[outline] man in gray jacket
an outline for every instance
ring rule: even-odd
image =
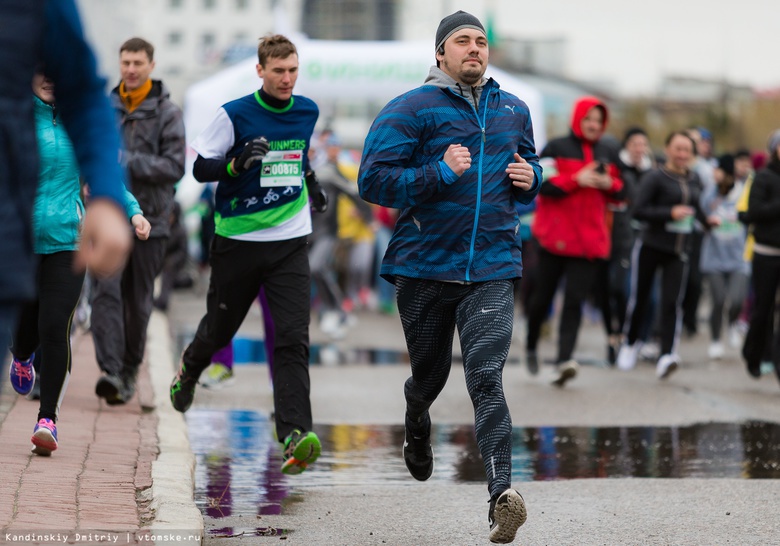
[[[175,185],[184,174],[185,150],[185,133],[181,109],[171,102],[169,92],[161,81],[149,78],[154,67],[154,46],[142,38],[130,38],[120,48],[120,63],[121,83],[111,92],[111,101],[118,115],[124,139],[124,146],[120,158],[127,171],[131,189],[152,227],[149,240],[136,242],[126,266],[120,275],[96,281],[93,294],[92,311],[92,328],[98,363],[104,374],[96,384],[96,394],[112,405],[125,403],[134,395],[137,373],[144,356],[147,329],[152,307],[154,282],[163,265],[170,229],[169,221],[174,207]]]

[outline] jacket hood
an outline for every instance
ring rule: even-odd
[[[437,66],[431,66],[429,73],[425,80],[425,85],[433,85],[437,87],[444,88],[456,87],[458,85],[456,81]]]
[[[598,107],[602,109],[604,117],[604,125],[602,134],[606,130],[608,122],[608,111],[605,104],[597,98],[592,96],[581,97],[575,104],[572,113],[571,126],[571,130],[578,139],[585,140],[581,130],[581,121],[593,107]]]
[[[476,106],[478,104],[482,89],[488,80],[484,76],[477,86],[464,86],[451,77],[437,66],[431,66],[429,73],[424,82],[425,85],[432,85],[444,89],[448,88],[467,99]]]

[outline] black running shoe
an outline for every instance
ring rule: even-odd
[[[490,525],[490,531],[489,538],[491,542],[503,544],[509,543],[514,540],[518,528],[524,524],[527,518],[527,510],[522,496],[515,489],[508,489],[490,500],[490,504],[488,517]]]
[[[173,408],[182,413],[186,412],[190,407],[193,401],[198,378],[189,374],[183,362],[179,370],[172,382],[170,388],[170,396]]]
[[[433,472],[434,464],[434,458],[430,438],[430,421],[428,421],[426,433],[421,435],[414,435],[407,424],[405,430],[405,439],[403,447],[403,455],[405,463],[412,477],[419,481],[425,481],[429,479]]]
[[[95,392],[98,397],[104,399],[108,405],[120,405],[126,403],[122,395],[123,385],[121,378],[117,375],[107,373],[100,377],[95,386]]]

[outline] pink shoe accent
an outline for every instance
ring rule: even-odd
[[[57,449],[58,445],[57,434],[57,429],[55,423],[50,419],[44,418],[39,420],[34,430],[31,440],[34,446],[32,452],[43,456],[47,456]]]

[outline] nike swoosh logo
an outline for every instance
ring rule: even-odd
[[[486,313],[498,310],[494,308],[487,309],[483,308],[481,309],[481,313]]]

